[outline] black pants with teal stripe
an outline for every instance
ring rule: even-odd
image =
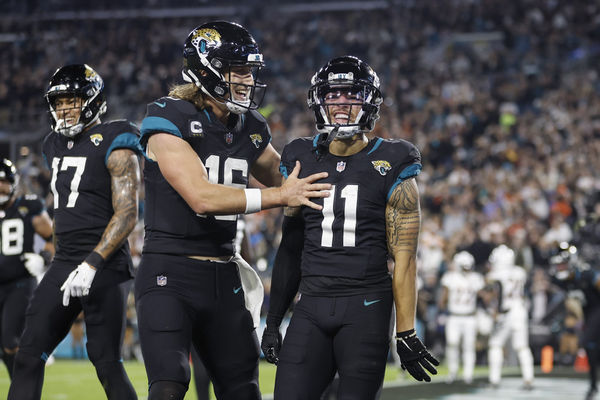
[[[392,291],[341,297],[319,297],[303,295],[296,306],[281,349],[275,384],[275,400],[318,400],[337,371],[340,379],[337,396],[338,400],[367,400],[374,399],[383,381],[389,347],[389,328],[393,299]]]

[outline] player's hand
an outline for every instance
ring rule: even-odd
[[[75,270],[71,272],[63,284],[60,289],[63,293],[63,304],[65,307],[69,305],[70,296],[77,297],[87,296],[97,270],[85,262],[82,262]]]
[[[325,183],[314,183],[314,182],[327,177],[329,173],[325,172],[317,173],[301,179],[298,177],[300,170],[300,162],[296,160],[296,164],[292,172],[288,177],[280,189],[281,193],[281,199],[283,204],[290,207],[296,207],[304,205],[320,211],[323,207],[309,200],[312,198],[321,198],[330,196],[331,184]]]
[[[414,329],[397,333],[396,337],[397,341],[397,352],[400,358],[402,368],[408,371],[416,380],[429,382],[432,380],[425,370],[434,375],[438,372],[434,366],[439,366],[439,361],[430,354],[415,333]]]
[[[279,353],[281,346],[282,340],[282,336],[280,332],[278,327],[275,327],[267,325],[263,333],[261,344],[261,348],[265,356],[265,359],[270,363],[274,364],[278,364],[279,358]]]
[[[36,277],[40,275],[44,272],[45,262],[43,257],[38,254],[34,253],[24,253],[22,257],[25,267],[32,276]]]

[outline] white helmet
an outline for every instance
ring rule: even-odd
[[[515,252],[507,246],[503,244],[495,248],[491,253],[489,257],[489,261],[493,269],[514,266],[515,264]]]
[[[467,271],[472,270],[475,263],[475,259],[469,252],[465,251],[461,251],[454,256],[452,261],[455,267],[460,270]]]

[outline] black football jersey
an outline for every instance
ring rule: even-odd
[[[282,155],[281,172],[285,176],[292,171],[296,160],[301,162],[300,178],[322,171],[328,172],[329,176],[320,182],[332,184],[331,196],[313,201],[323,206],[322,211],[303,206],[302,213],[305,224],[304,246],[301,266],[302,272],[301,293],[317,295],[331,295],[354,294],[375,288],[390,289],[391,282],[387,267],[388,258],[385,216],[386,203],[395,187],[404,180],[415,176],[421,171],[420,154],[416,147],[404,140],[385,140],[380,138],[372,139],[366,147],[354,155],[342,157],[328,153],[318,154],[317,145],[319,139],[319,134],[313,138],[302,138],[294,140],[285,147]]]
[[[23,254],[29,252],[33,252],[35,231],[31,220],[45,210],[43,203],[36,196],[30,195],[22,197],[18,197],[12,205],[4,210],[0,210],[0,283],[5,283],[28,276],[31,276],[24,266],[24,261]]]
[[[264,150],[271,140],[270,130],[264,118],[258,112],[253,111],[240,115],[231,114],[230,119],[231,124],[225,127],[209,109],[199,110],[190,102],[170,97],[163,97],[148,105],[146,116],[142,123],[140,143],[144,150],[150,136],[155,133],[167,133],[182,138],[194,149],[206,168],[210,182],[241,188],[247,187],[249,174],[251,167]],[[145,192],[145,235],[144,252],[183,255],[221,256],[234,254],[233,242],[236,235],[236,227],[237,215],[208,216],[196,214],[185,201],[169,184],[162,175],[156,162],[147,159],[144,168]]]
[[[142,153],[139,147],[139,129],[133,124],[125,120],[117,120],[96,125],[72,138],[53,132],[46,136],[43,145],[43,154],[47,164],[52,171],[51,187],[54,197],[53,207],[54,227],[57,243],[55,259],[79,264],[97,245],[114,212],[112,205],[111,177],[106,165],[109,156],[114,149],[129,149],[138,154]],[[124,264],[116,262],[118,258],[123,258],[130,264],[129,248],[127,241],[111,258],[115,266]],[[110,262],[106,268],[112,268]]]

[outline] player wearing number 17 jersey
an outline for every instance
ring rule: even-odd
[[[301,175],[323,170],[330,174],[324,181],[332,184],[330,196],[322,200],[322,209],[286,209],[282,240],[275,262],[272,281],[270,307],[262,345],[267,360],[278,364],[275,387],[275,400],[318,399],[337,371],[340,377],[338,399],[373,399],[382,384],[389,346],[389,324],[393,301],[396,307],[398,350],[403,365],[417,380],[431,380],[425,369],[434,374],[437,363],[414,333],[416,268],[415,262],[420,221],[420,209],[415,179],[421,168],[420,154],[412,144],[403,140],[368,139],[366,133],[373,129],[382,99],[378,77],[367,64],[351,55],[332,59],[313,77],[308,100],[315,114],[319,134],[312,138],[300,138],[287,145],[283,150],[281,171],[285,177],[298,160],[303,166]],[[302,295],[295,309],[282,346],[278,329],[282,317],[298,289]],[[396,261],[393,279],[388,275],[387,260],[389,254]]]
[[[35,291],[27,311],[25,326],[16,359],[14,375],[8,396],[9,400],[32,400],[41,398],[45,361],[67,334],[71,325],[83,309],[86,324],[88,356],[109,399],[137,399],[136,394],[126,374],[121,361],[121,349],[125,325],[125,306],[132,275],[132,264],[126,239],[137,221],[139,174],[137,153],[139,132],[135,126],[125,121],[101,123],[100,117],[106,110],[103,80],[92,68],[84,64],[62,66],[52,77],[45,96],[52,116],[52,131],[43,142],[43,155],[52,172],[51,187],[54,198],[56,253],[50,268]]]

